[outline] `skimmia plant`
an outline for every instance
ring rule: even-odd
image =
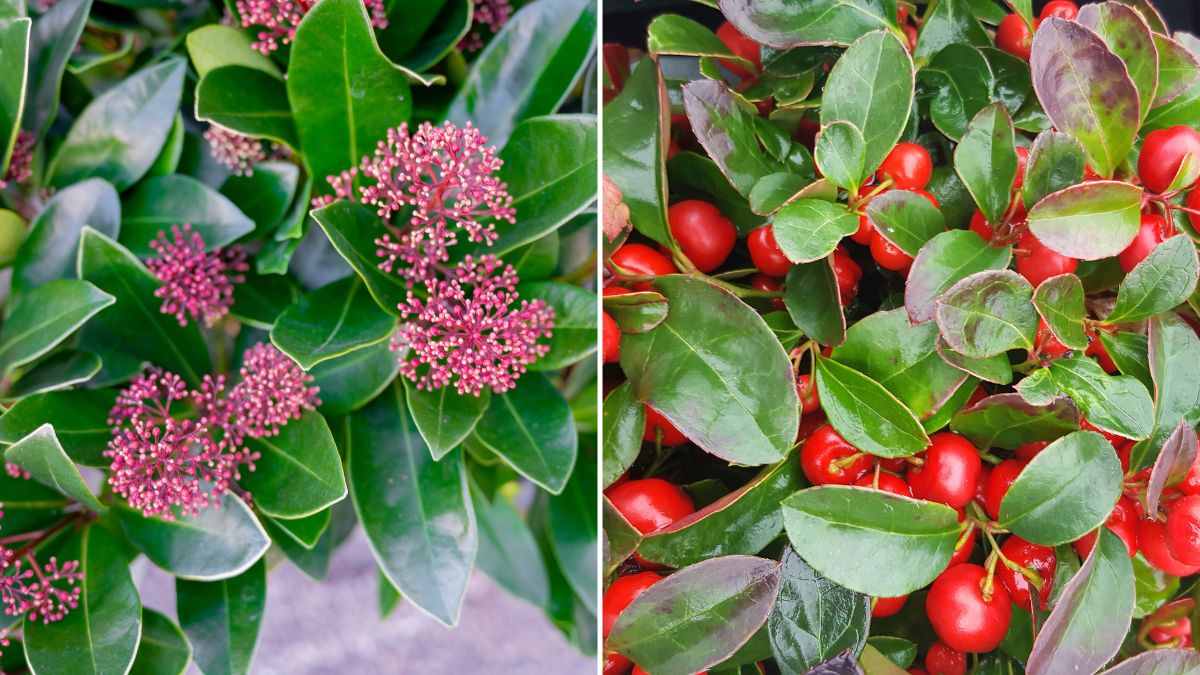
[[[417,5],[355,0],[246,1],[190,4],[62,1],[0,6],[0,259],[11,282],[0,328],[0,435],[7,471],[0,475],[0,671],[73,674],[182,673],[192,661],[206,675],[250,673],[272,565],[291,563],[316,580],[328,576],[333,552],[361,525],[380,571],[378,591],[365,588],[362,600],[388,615],[403,599],[447,627],[457,624],[468,580],[476,566],[517,597],[538,606],[580,651],[593,652],[596,620],[596,441],[595,292],[597,90],[584,84],[595,72],[596,9],[581,0],[533,0],[516,10],[505,1],[443,0]],[[176,576],[176,617],[143,608],[135,579],[147,564]]]
[[[1193,643],[1198,617],[1200,474],[1195,427],[1200,421],[1200,302],[1196,245],[1200,220],[1200,39],[1170,30],[1149,1],[1051,2],[1035,14],[1030,0],[822,1],[721,0],[708,25],[664,12],[649,23],[644,56],[616,44],[604,47],[605,246],[603,467],[605,548],[603,619],[606,673],[838,673],[958,675],[965,673],[1185,673],[1200,669]]]

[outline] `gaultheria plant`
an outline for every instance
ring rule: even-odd
[[[295,669],[293,649],[265,649],[269,632],[282,628],[285,640],[362,645],[377,637],[369,625],[328,612],[317,625],[284,621],[266,599],[298,590],[267,569],[289,564],[316,581],[337,577],[356,587],[355,607],[377,604],[381,619],[402,612],[423,631],[457,624],[476,567],[512,597],[498,602],[527,602],[547,619],[518,622],[537,645],[561,630],[564,649],[594,652],[596,516],[590,509],[597,426],[594,275],[597,123],[585,72],[595,47],[596,5],[584,0],[533,0],[514,13],[504,4],[447,3],[342,0],[248,1],[113,13],[111,4],[59,0],[0,17],[0,145],[13,152],[0,186],[0,445],[6,470],[0,473],[0,652],[0,671],[50,674],[125,675],[129,673],[232,675]],[[351,649],[338,658],[347,673],[377,670],[372,657]],[[464,52],[458,45],[473,32],[498,47]],[[325,606],[327,585],[303,590]],[[341,563],[358,555],[379,570]],[[418,656],[402,668],[431,670]],[[155,574],[171,575],[175,583],[149,584]]]

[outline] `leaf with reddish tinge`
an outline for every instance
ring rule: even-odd
[[[1046,196],[1029,211],[1028,218],[1029,227],[1040,242],[1050,249],[1063,255],[1084,260],[1098,260],[1118,255],[1134,240],[1139,228],[1143,192],[1140,187],[1116,181],[1093,181],[1072,186]]]
[[[1126,64],[1130,78],[1138,90],[1141,118],[1145,118],[1156,96],[1159,74],[1159,55],[1150,29],[1144,18],[1135,10],[1121,3],[1109,1],[1095,4],[1088,4],[1081,7],[1076,20],[1078,24],[1087,27],[1099,35],[1113,52]]]

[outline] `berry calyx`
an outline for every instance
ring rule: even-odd
[[[809,482],[815,485],[850,485],[869,471],[873,463],[870,456],[861,452],[847,441],[830,424],[825,424],[812,432],[801,449],[801,463],[802,469]]]
[[[727,218],[712,204],[699,200],[686,200],[672,205],[668,211],[668,219],[671,233],[687,258],[702,272],[707,273],[721,266],[732,251],[737,241],[737,231],[732,222]]]
[[[685,443],[688,439],[662,415],[648,405],[644,406],[645,414],[645,427],[642,440],[649,442],[656,442],[661,432],[661,444],[666,447],[672,447]]]
[[[909,470],[908,478],[914,497],[945,504],[957,509],[965,507],[974,497],[981,470],[981,461],[978,450],[964,437],[948,432],[941,432],[931,436],[931,446],[924,454],[924,463]]]
[[[1018,240],[1017,249],[1014,253],[1016,258],[1016,271],[1024,277],[1035,287],[1039,285],[1048,278],[1062,274],[1073,273],[1077,269],[1078,263],[1077,259],[1057,253],[1047,247],[1030,231],[1026,231]]]
[[[1003,639],[1011,621],[1012,607],[1010,595],[1000,584],[988,583],[988,573],[982,566],[966,563],[947,568],[932,584],[926,599],[926,613],[939,639],[949,647],[961,652],[988,652],[996,648]],[[985,595],[985,586],[990,593]]]
[[[690,497],[678,486],[658,478],[631,480],[609,488],[606,492],[607,497],[616,509],[642,534],[648,534],[663,528],[695,511],[694,505]]]
[[[941,642],[936,642],[929,648],[924,661],[925,668],[929,675],[965,675],[967,667],[967,658],[965,653],[954,649]]]
[[[1028,61],[1031,54],[1032,41],[1033,35],[1031,29],[1018,14],[1009,14],[998,25],[996,33],[996,43],[999,48],[1023,60]]]
[[[1148,214],[1142,213],[1139,229],[1134,239],[1118,256],[1118,261],[1122,269],[1128,273],[1160,244],[1174,234],[1174,228],[1169,225],[1162,215],[1155,213]]]
[[[923,190],[929,183],[932,173],[932,159],[928,151],[921,145],[909,142],[901,142],[895,146],[883,161],[876,173],[876,179],[881,182],[890,179],[896,189],[909,190]]]
[[[1016,604],[1025,609],[1031,609],[1032,596],[1035,592],[1039,599],[1039,608],[1043,610],[1047,608],[1056,567],[1056,555],[1052,548],[1031,543],[1013,534],[1007,538],[1000,548],[1000,553],[1011,562],[1037,574],[1038,585],[1020,571],[1011,568],[1002,562],[997,565],[996,574],[997,580],[1002,584]]]
[[[616,321],[606,312],[602,312],[602,319],[603,328],[602,339],[602,350],[604,363],[614,363],[619,361],[620,353],[620,349],[621,331]]]
[[[1179,125],[1153,131],[1146,135],[1138,159],[1138,175],[1146,189],[1152,193],[1161,194],[1167,191],[1187,156],[1191,156],[1193,164],[1200,161],[1200,132],[1186,125]]]
[[[752,231],[747,238],[747,244],[752,262],[762,273],[776,278],[785,276],[791,268],[792,264],[784,255],[776,242],[771,225],[764,225]]]

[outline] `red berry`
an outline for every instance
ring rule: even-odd
[[[641,534],[648,534],[663,528],[695,511],[691,498],[678,486],[659,478],[649,478],[629,481],[608,489],[606,494],[613,505]]]
[[[965,653],[954,649],[941,642],[935,642],[929,649],[924,660],[924,664],[929,675],[964,675],[967,667],[967,658]]]
[[[1007,591],[1000,584],[992,584],[990,597],[984,597],[983,586],[988,572],[981,566],[967,563],[948,568],[931,585],[926,601],[926,613],[939,639],[951,648],[965,652],[988,652],[996,648],[1003,639],[1011,622],[1012,604]]]
[[[1043,20],[1051,17],[1055,17],[1067,20],[1075,20],[1078,14],[1079,10],[1078,6],[1070,0],[1053,0],[1045,5],[1040,15]]]
[[[906,24],[901,27],[905,34],[907,42],[907,47],[910,52],[915,52],[917,46],[919,35],[917,28],[910,24]]]
[[[753,64],[756,71],[761,69],[761,49],[758,43],[741,33],[738,29],[728,22],[723,22],[716,31],[716,35],[733,54],[749,61]],[[752,74],[741,63],[723,59],[722,64],[737,75],[744,78],[748,77]]]
[[[913,192],[923,197],[928,201],[936,208],[940,209],[940,203],[934,195],[923,189],[914,189],[909,191]]]
[[[911,266],[913,258],[899,248],[892,244],[877,231],[873,234],[870,246],[870,251],[877,264],[882,268],[897,272],[906,272]]]
[[[619,361],[620,349],[621,332],[617,323],[607,312],[603,312],[602,322],[603,320],[602,346],[604,363],[613,363]]]
[[[1175,233],[1162,216],[1156,213],[1150,214],[1141,214],[1140,227],[1133,241],[1118,256],[1118,261],[1123,270],[1128,273],[1160,244]],[[1199,156],[1196,161],[1200,161]]]
[[[784,277],[791,268],[792,264],[784,255],[776,242],[771,225],[765,225],[753,230],[746,239],[752,262],[762,273],[775,277]]]
[[[1027,62],[1030,58],[1033,35],[1030,28],[1018,14],[1008,14],[998,26],[996,33],[996,43],[999,48]]]
[[[1033,441],[1019,446],[1015,451],[1016,458],[1026,463],[1030,461],[1049,445],[1051,441]]]
[[[1016,254],[1016,271],[1023,276],[1035,287],[1039,285],[1048,278],[1062,274],[1075,272],[1078,265],[1078,259],[1062,255],[1044,246],[1031,231],[1026,231],[1018,241],[1018,250]]]
[[[1016,147],[1017,163],[1017,169],[1013,189],[1015,190],[1020,189],[1023,185],[1028,162],[1029,153],[1029,149],[1023,146]]]
[[[981,462],[978,450],[964,437],[948,432],[941,432],[931,436],[931,446],[924,454],[924,463],[919,467],[915,467],[908,472],[908,480],[915,498],[943,503],[957,509],[965,507],[974,497],[981,469]]]
[[[777,292],[782,290],[783,286],[781,282],[776,278],[761,273],[757,273],[750,278],[750,287],[757,290],[769,292]],[[785,305],[784,300],[780,297],[775,297],[770,300],[771,306],[776,309],[784,309]]]
[[[1090,339],[1088,346],[1085,350],[1085,354],[1089,356],[1095,357],[1097,361],[1106,372],[1110,374],[1114,374],[1119,370],[1098,335],[1089,335]],[[1116,445],[1117,441],[1113,439],[1112,435],[1105,432],[1101,432],[1110,438],[1110,442]]]
[[[1166,533],[1168,547],[1173,556],[1182,563],[1190,565],[1200,565],[1200,496],[1190,495],[1172,502],[1167,509]]]
[[[902,609],[906,602],[908,595],[888,598],[874,598],[870,615],[874,618],[882,618],[892,616],[896,614]]]
[[[969,525],[970,528],[965,538],[960,537],[960,541],[956,543],[956,547],[948,564],[947,568],[967,562],[974,551],[978,528]],[[965,511],[959,508],[958,513],[958,522],[962,524],[965,520]]]
[[[894,188],[905,190],[923,190],[928,184],[932,174],[932,159],[928,151],[921,145],[909,142],[902,142],[895,146],[881,164],[876,174],[876,179],[881,182],[887,179],[892,179]]]
[[[839,290],[841,304],[847,304],[857,295],[858,285],[862,275],[861,267],[839,246],[833,253],[832,262],[836,280]]]
[[[1052,548],[1031,543],[1013,534],[1006,539],[1000,550],[1003,555],[1013,562],[1037,573],[1041,579],[1042,587],[1039,593],[1039,608],[1043,610],[1047,608],[1056,567],[1056,556]],[[1005,588],[1014,602],[1024,609],[1031,609],[1031,595],[1035,588],[1025,576],[1001,563],[996,567],[996,577]]]
[[[602,675],[624,675],[629,672],[632,662],[626,657],[616,652],[605,653]]]
[[[1190,495],[1195,495],[1200,494],[1200,443],[1198,443],[1198,452],[1195,460],[1182,481],[1176,487],[1185,494]]]
[[[670,260],[655,249],[641,243],[626,243],[616,250],[611,257],[611,262],[627,273],[645,276],[656,276],[673,274],[678,271]],[[652,285],[648,282],[641,282],[633,285],[636,290],[650,290]]]
[[[911,490],[903,478],[888,472],[881,471],[878,476],[878,480],[877,484],[874,472],[869,471],[855,482],[855,486],[870,488],[906,497],[912,497]]]
[[[1166,529],[1163,524],[1151,519],[1142,519],[1138,520],[1137,527],[1138,547],[1143,556],[1150,565],[1159,570],[1175,576],[1186,576],[1200,571],[1200,566],[1189,565],[1175,558],[1168,547]]]
[[[616,578],[604,593],[602,601],[603,627],[603,635],[607,637],[620,614],[635,599],[648,588],[664,578],[653,572],[645,571]]]
[[[1034,349],[1035,353],[1039,354],[1049,359],[1053,359],[1061,357],[1069,353],[1071,350],[1057,339],[1044,320],[1040,319],[1035,339],[1035,345]]]
[[[985,241],[990,241],[994,235],[994,230],[980,210],[976,209],[970,221],[969,229],[977,234]]]
[[[1158,194],[1165,192],[1169,189],[1186,156],[1191,154],[1193,162],[1200,161],[1200,132],[1186,125],[1178,125],[1169,128],[1152,131],[1146,135],[1138,160],[1138,175],[1148,191]]]
[[[635,665],[631,675],[650,675],[639,666]],[[693,675],[708,675],[708,671],[700,671],[699,673]]]
[[[801,461],[802,469],[810,483],[817,485],[833,484],[840,485],[850,485],[867,472],[872,466],[871,456],[862,453],[847,441],[828,423],[814,430],[801,448]],[[845,464],[839,463],[843,460],[848,460]],[[858,455],[852,460],[846,459]]]
[[[648,442],[654,442],[661,431],[661,445],[669,447],[676,446],[686,442],[687,438],[662,415],[651,407],[647,405],[644,406],[646,418],[643,439]]]
[[[732,222],[727,218],[712,204],[698,200],[686,200],[672,205],[668,211],[668,219],[672,235],[679,244],[684,254],[701,272],[710,272],[723,264],[733,249],[737,239],[737,231]]]
[[[922,668],[916,667],[908,669],[909,675],[930,675],[927,671]]]
[[[863,213],[859,215],[859,226],[855,233],[851,234],[850,238],[854,241],[865,246],[869,246],[875,232],[875,228],[866,214]]]
[[[1013,458],[1002,462],[994,467],[989,473],[983,489],[985,511],[994,520],[999,518],[1001,503],[1008,490],[1024,468],[1025,462]]]
[[[796,382],[797,392],[801,402],[801,410],[802,414],[807,415],[817,411],[820,407],[819,396],[814,382],[811,375],[807,374],[802,374],[797,376]]]

